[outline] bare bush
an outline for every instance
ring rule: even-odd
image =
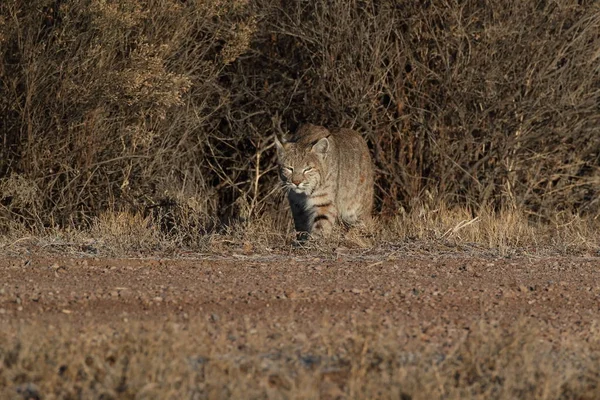
[[[281,115],[284,129],[293,130],[302,121],[360,129],[367,137],[376,159],[378,208],[385,216],[423,205],[432,209],[441,203],[468,207],[475,215],[482,209],[511,209],[546,218],[560,210],[595,216],[599,215],[600,167],[600,62],[600,10],[595,2],[517,2],[498,0],[485,3],[448,1],[259,1],[250,3],[240,0],[206,2],[166,0],[145,4],[129,0],[84,3],[70,0],[37,0],[29,2],[5,2],[0,5],[0,85],[3,95],[0,100],[2,147],[0,151],[0,180],[4,188],[18,181],[29,181],[39,195],[35,202],[23,203],[23,196],[4,190],[0,196],[0,219],[5,223],[18,221],[30,226],[90,226],[89,218],[111,209],[154,215],[168,230],[206,229],[197,217],[187,220],[192,211],[209,219],[246,219],[265,214],[281,214],[271,142],[273,115]]]
[[[297,73],[295,79],[300,91],[284,90],[295,95],[289,100],[292,119],[307,119],[362,128],[371,140],[379,169],[380,200],[385,211],[395,213],[399,206],[444,201],[472,206],[476,210],[483,206],[512,207],[546,214],[557,208],[588,210],[598,195],[599,150],[600,146],[598,102],[600,85],[598,56],[600,11],[595,5],[578,5],[573,2],[539,4],[495,1],[482,6],[477,2],[389,2],[333,1],[309,3],[300,2],[281,11],[274,28],[281,42],[287,44],[282,54],[286,61],[276,64],[290,66],[281,75]],[[307,106],[298,108],[295,101]]]
[[[39,206],[24,208],[11,192],[3,192],[3,219],[18,213],[27,223],[88,225],[87,217],[112,208],[143,209],[184,193],[191,197],[199,197],[205,214],[215,213],[218,200],[212,191],[216,184],[209,165],[203,161],[210,146],[208,138],[218,127],[220,110],[228,97],[218,82],[221,69],[247,49],[248,36],[253,26],[242,2],[197,3],[184,5],[177,1],[162,1],[144,6],[135,1],[93,2],[85,5],[75,1],[39,1],[26,3],[4,3],[1,14],[8,16],[8,28],[4,29],[2,53],[5,67],[1,79],[5,96],[1,108],[6,117],[2,128],[4,141],[0,173],[4,182],[17,174],[35,183],[41,194]]]

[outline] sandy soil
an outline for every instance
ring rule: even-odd
[[[162,259],[81,259],[50,257],[21,257],[0,259],[0,325],[7,329],[32,322],[46,321],[51,324],[66,320],[73,324],[108,323],[134,321],[185,321],[202,318],[210,323],[236,321],[251,325],[260,321],[275,321],[292,316],[310,330],[311,321],[349,321],[357,316],[367,316],[383,326],[399,325],[426,341],[450,341],[480,319],[507,326],[523,319],[537,321],[548,341],[557,340],[561,333],[585,338],[600,314],[600,258],[486,259],[425,257],[366,259],[342,255],[331,259],[304,256],[290,257],[272,255],[178,260]]]

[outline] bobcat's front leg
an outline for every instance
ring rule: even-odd
[[[306,210],[303,204],[298,202],[294,199],[295,200],[290,199],[290,207],[294,221],[294,225],[296,233],[296,241],[299,243],[307,241],[310,237],[311,225],[309,222],[309,218],[310,214]]]

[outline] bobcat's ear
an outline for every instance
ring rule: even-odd
[[[322,154],[326,154],[329,150],[329,142],[328,138],[325,137],[316,142],[313,146],[311,150],[313,152]]]
[[[276,149],[278,159],[281,160],[285,154],[285,150],[284,145],[286,142],[284,138],[282,138],[280,142],[279,138],[275,134],[274,136],[274,142]]]

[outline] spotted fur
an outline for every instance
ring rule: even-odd
[[[294,137],[289,141],[274,139],[277,152],[280,178],[286,190],[297,233],[301,241],[309,236],[329,236],[336,222],[340,221],[348,225],[353,225],[370,218],[373,202],[373,165],[366,142],[357,132],[349,129],[338,129],[330,131],[323,127],[307,124],[300,128]]]

